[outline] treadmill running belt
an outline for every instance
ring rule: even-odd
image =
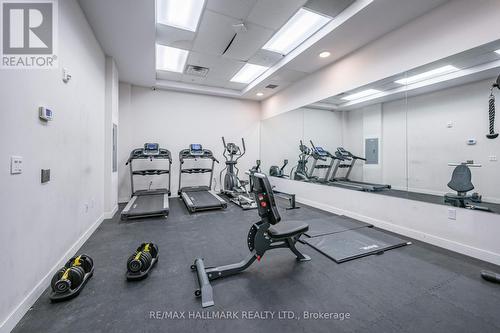
[[[305,221],[309,224],[309,230],[304,234],[309,237],[316,237],[329,234],[336,233],[367,227],[372,227],[373,225],[363,222],[356,220],[346,216],[341,215],[339,216],[331,216],[323,218],[319,218]]]
[[[375,254],[380,254],[385,251],[412,244],[407,241],[372,228],[359,228],[361,229],[352,230],[310,238],[303,238],[302,241],[321,253],[338,263],[342,263],[351,260]]]
[[[138,195],[128,214],[130,216],[144,216],[148,215],[161,214],[165,211],[164,206],[164,194],[160,194],[146,195]]]
[[[209,192],[207,191],[187,191],[185,192],[184,192],[189,198],[192,202],[195,207],[200,208],[220,207],[221,206],[221,202]]]

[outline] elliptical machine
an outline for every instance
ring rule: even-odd
[[[311,149],[303,144],[302,140],[300,140],[299,151],[300,149],[299,159],[296,166],[293,167],[290,172],[290,179],[302,181],[309,181],[307,164],[309,159],[311,156]]]
[[[242,137],[242,143],[243,151],[234,143],[231,142],[226,144],[225,138],[222,136],[222,140],[224,147],[223,155],[226,161],[226,166],[220,173],[221,193],[227,195],[231,201],[245,210],[257,208],[256,202],[252,197],[247,189],[247,185],[249,185],[250,181],[241,180],[238,178],[239,170],[236,166],[239,159],[244,156],[246,152],[245,140]],[[226,171],[224,178],[222,182],[222,174]]]
[[[289,176],[285,174],[284,169],[287,165],[288,163],[288,159],[285,159],[281,168],[277,166],[274,165],[270,167],[269,174],[270,176],[282,178],[288,178]]]

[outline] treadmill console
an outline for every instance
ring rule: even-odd
[[[143,154],[147,156],[153,156],[161,154],[160,153],[159,143],[145,143],[144,146],[143,150]]]
[[[322,147],[316,146],[315,149],[315,151],[319,156],[326,157],[329,155],[327,151],[325,151]]]
[[[342,147],[338,147],[337,150],[337,152],[341,155],[345,157],[350,157],[351,154],[343,148]]]
[[[204,155],[204,151],[202,145],[200,144],[190,144],[190,154],[193,156],[202,156]]]

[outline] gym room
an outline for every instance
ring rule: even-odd
[[[423,332],[500,332],[500,0],[0,0],[0,80],[1,136],[0,333],[49,332]]]

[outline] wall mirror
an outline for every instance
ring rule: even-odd
[[[489,139],[489,112],[491,93],[500,101],[500,89],[491,87],[500,73],[500,40],[355,89],[341,93],[294,110],[262,121],[261,134],[261,150],[262,170],[272,176],[289,178],[293,180],[340,187],[350,190],[366,191],[375,195],[385,195],[488,212],[500,213],[500,138]],[[498,133],[500,126],[498,121],[493,131]]]

